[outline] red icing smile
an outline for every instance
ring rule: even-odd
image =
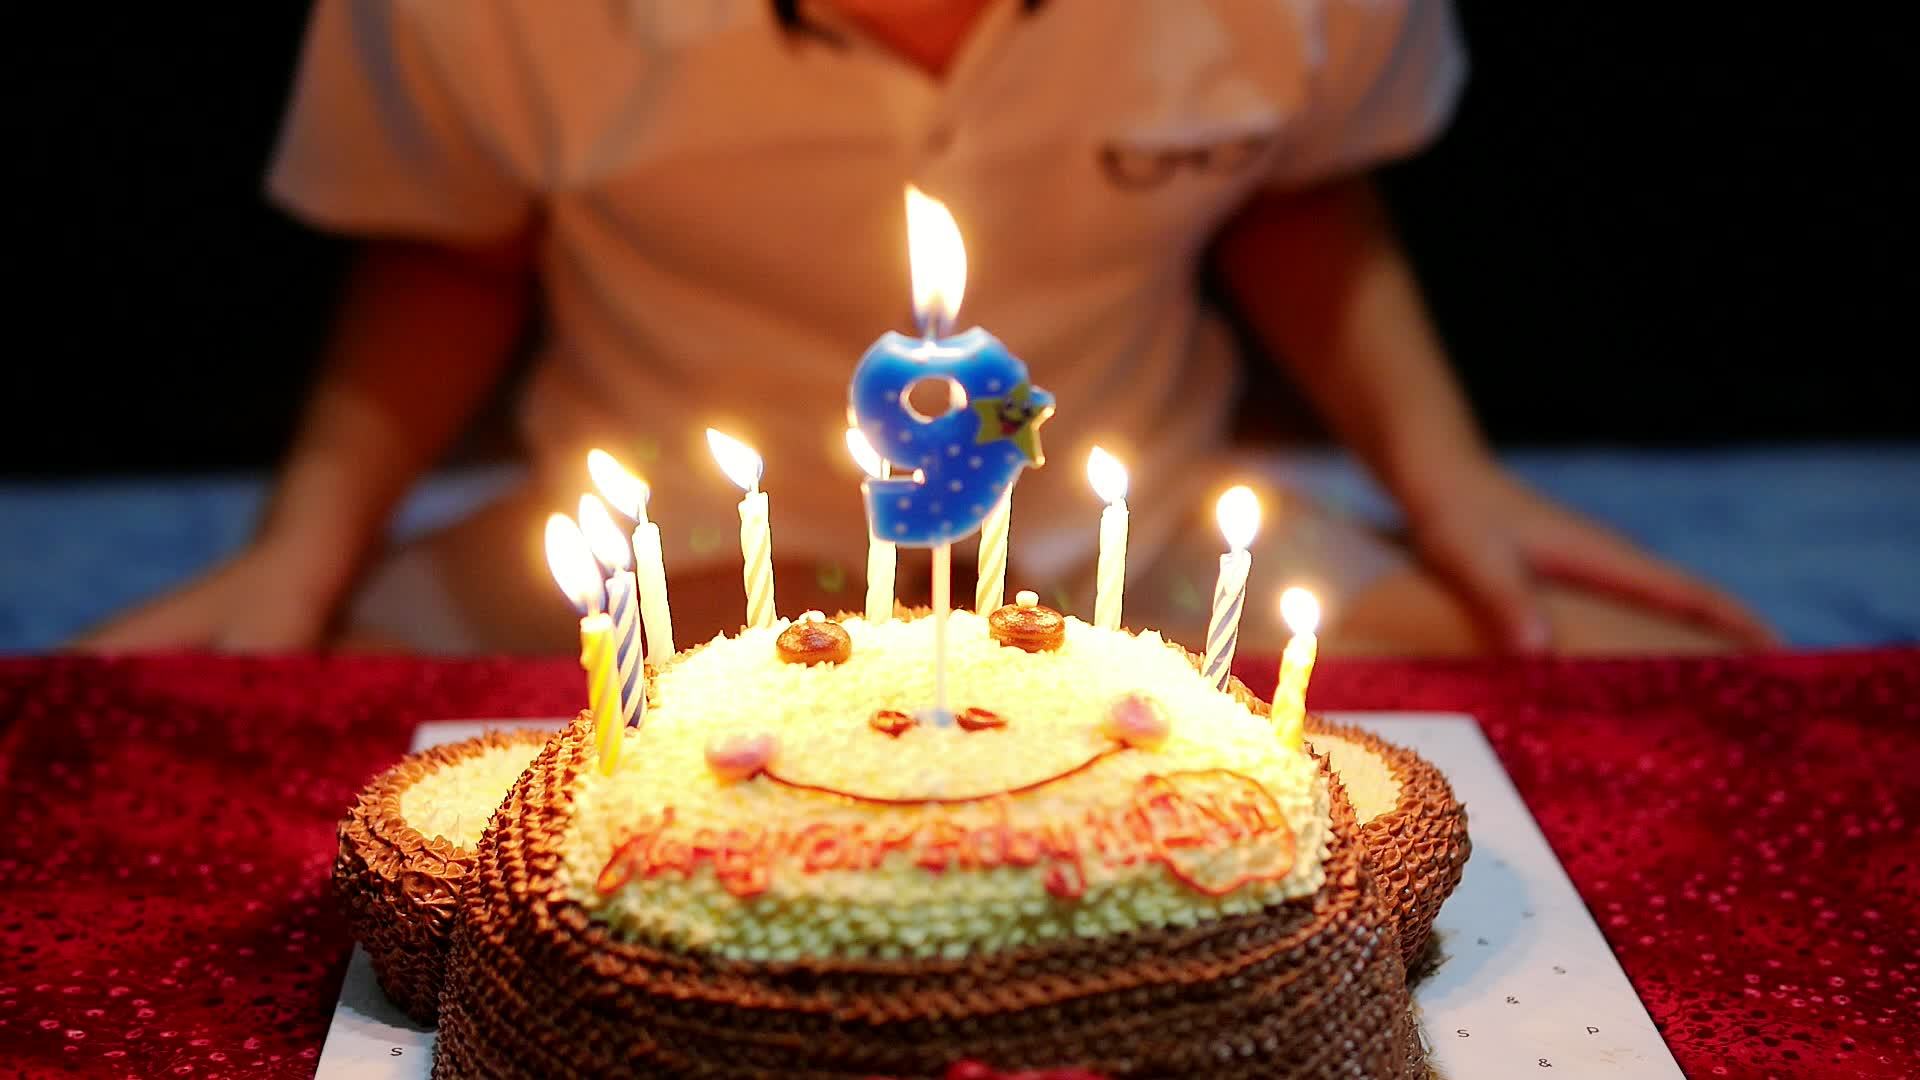
[[[876,796],[823,785],[805,783],[780,776],[771,766],[763,768],[759,774],[771,782],[793,790],[839,796],[866,804],[889,806],[960,805],[982,802],[1001,797],[1024,794],[1082,773],[1107,758],[1130,749],[1125,746],[1113,746],[1097,752],[1080,764],[1051,776],[1006,789],[961,796]]]

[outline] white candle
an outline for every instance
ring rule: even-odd
[[[1302,588],[1290,587],[1283,591],[1280,601],[1282,617],[1292,634],[1282,656],[1271,712],[1277,735],[1285,747],[1297,750],[1303,746],[1306,689],[1317,652],[1316,632],[1320,614],[1318,602],[1312,593]]]
[[[764,465],[760,456],[748,445],[709,427],[706,432],[711,451],[724,472],[745,494],[739,505],[741,550],[743,558],[743,582],[747,598],[746,625],[750,628],[771,628],[775,618],[774,584],[771,551],[768,497],[758,488]]]
[[[589,471],[601,493],[615,508],[636,522],[630,539],[645,635],[645,656],[661,662],[676,652],[666,580],[660,528],[648,518],[650,487],[608,454],[596,449],[588,454]]]
[[[1216,505],[1217,519],[1231,550],[1222,556],[1213,597],[1202,670],[1205,676],[1221,690],[1225,690],[1230,677],[1251,562],[1249,547],[1258,528],[1260,508],[1257,497],[1246,486],[1236,486],[1222,495]]]
[[[880,623],[892,618],[895,599],[895,581],[897,561],[897,545],[870,532],[866,572],[865,610],[867,623]],[[885,479],[891,471],[858,428],[849,428],[845,436],[848,449],[861,469],[872,479]]]
[[[1108,452],[1096,445],[1089,455],[1087,470],[1089,480],[1096,492],[1107,504],[1101,516],[1099,538],[1094,626],[1116,630],[1120,627],[1124,588],[1129,512],[1125,499],[1129,479],[1126,468]]]
[[[627,544],[602,501],[592,494],[583,494],[580,500],[578,520],[582,531],[595,557],[606,570],[607,615],[612,622],[615,666],[619,691],[618,709],[625,727],[638,728],[643,721],[646,702],[645,670],[640,625],[638,591]]]
[[[951,720],[946,685],[947,651],[947,632],[951,603],[951,544],[942,544],[932,550],[932,592],[934,651],[934,693],[933,720],[936,725],[944,726]]]
[[[1003,605],[1009,540],[1011,501],[1014,488],[1010,486],[982,523],[978,550],[975,612],[986,616]]]

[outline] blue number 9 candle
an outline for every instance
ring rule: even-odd
[[[1023,468],[1043,464],[1038,429],[1054,410],[1053,396],[1031,384],[1026,366],[982,327],[946,337],[958,310],[966,278],[965,250],[958,228],[943,205],[908,187],[907,214],[915,309],[923,333],[917,339],[890,330],[874,342],[856,366],[849,389],[850,411],[855,426],[896,475],[869,478],[863,488],[873,536],[901,546],[932,548],[935,700],[930,713],[937,723],[946,723],[945,638],[950,599],[950,544],[975,532],[1008,493]],[[912,387],[927,380],[944,385],[946,408],[937,416],[922,415],[910,402]]]
[[[1044,463],[1037,430],[1055,408],[1051,394],[1031,385],[1025,365],[991,334],[978,326],[955,336],[945,336],[958,312],[966,280],[966,256],[960,232],[944,205],[908,186],[906,200],[915,310],[923,331],[920,339],[888,331],[869,348],[853,372],[849,400],[855,423],[878,454],[900,475],[867,481],[865,488],[871,526],[876,537],[906,546],[939,547],[974,533],[1012,485],[1023,467]],[[949,409],[940,416],[923,416],[909,402],[909,388],[925,380],[948,383]]]

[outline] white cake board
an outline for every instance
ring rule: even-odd
[[[1424,1040],[1441,1075],[1452,1080],[1497,1080],[1512,1077],[1658,1080],[1683,1076],[1590,915],[1480,731],[1469,716],[1427,713],[1346,713],[1333,718],[1362,725],[1436,763],[1469,809],[1473,851],[1462,882],[1437,919],[1436,938],[1446,960],[1414,990]],[[417,1080],[429,1074],[434,1032],[408,1020],[384,998],[363,950],[355,947],[318,1066],[317,1080]],[[560,720],[435,722],[417,728],[414,749],[468,738],[489,727],[560,725]]]

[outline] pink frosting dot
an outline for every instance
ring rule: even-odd
[[[705,755],[709,767],[723,782],[748,778],[758,773],[770,763],[776,748],[775,737],[768,732],[751,736],[731,736],[715,739],[708,744]]]

